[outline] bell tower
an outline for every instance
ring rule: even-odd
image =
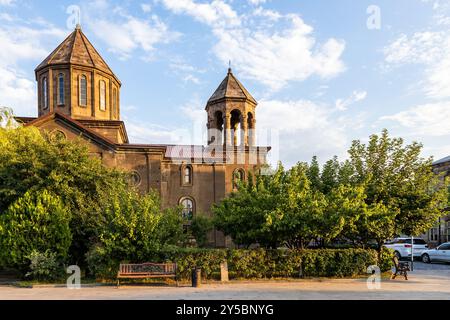
[[[208,132],[208,145],[244,146],[255,146],[256,142],[256,137],[255,133],[256,125],[256,120],[255,113],[257,102],[233,74],[231,68],[229,68],[226,77],[215,91],[208,101],[205,109],[208,116],[207,124]]]

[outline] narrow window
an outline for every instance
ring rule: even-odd
[[[47,79],[45,76],[43,79],[42,91],[43,103],[43,108],[46,109],[48,108],[48,88]]]
[[[114,87],[113,92],[113,117],[117,118],[117,91]]]
[[[87,104],[87,80],[85,75],[82,75],[80,78],[80,99],[79,104],[82,106],[86,106]]]
[[[100,89],[99,87],[100,93],[100,110],[105,111],[106,109],[106,85],[105,81],[101,80],[100,83]]]
[[[191,184],[192,182],[192,168],[190,166],[186,166],[184,169],[184,181],[183,179],[184,184]]]
[[[64,76],[61,72],[58,77],[58,104],[60,105],[64,105],[65,101],[64,103]]]

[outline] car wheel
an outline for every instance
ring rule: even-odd
[[[423,254],[422,257],[422,262],[427,263],[431,263],[431,262],[430,258],[428,254]]]
[[[399,252],[397,251],[395,251],[394,254],[400,261],[401,257],[401,256]]]

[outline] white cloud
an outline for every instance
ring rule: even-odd
[[[148,13],[151,12],[152,8],[153,7],[149,4],[141,4],[141,8],[144,13]]]
[[[182,144],[185,136],[187,132],[182,130],[177,129],[173,129],[158,125],[146,123],[138,121],[127,119],[126,122],[127,130],[129,138],[132,143],[143,144]]]
[[[127,59],[131,57],[135,51],[140,50],[144,53],[140,57],[145,61],[151,61],[155,52],[155,47],[159,44],[165,44],[175,40],[179,37],[179,33],[170,31],[168,27],[156,14],[148,18],[139,18],[130,14],[123,8],[119,6],[114,7],[105,1],[97,1],[92,3],[85,3],[82,8],[83,16],[83,20],[89,29],[97,36],[99,40],[105,42],[110,51],[118,55],[120,59]],[[141,6],[144,12],[148,12],[152,8],[145,4]]]
[[[203,104],[198,97],[194,97],[179,108],[184,117],[189,121],[185,121],[185,125],[181,127],[173,127],[165,126],[144,122],[130,117],[124,116],[130,141],[133,143],[145,143],[162,144],[203,145],[207,139],[206,124],[206,114]],[[133,111],[134,115],[140,111]]]
[[[266,0],[248,0],[249,3],[256,6],[257,5],[258,5],[262,4],[266,2]]]
[[[435,99],[442,99],[450,97],[450,37],[447,32],[437,31],[435,32],[429,31],[427,32],[415,32],[412,36],[402,35],[388,46],[384,48],[385,59],[387,63],[393,65],[420,64],[425,66],[423,85],[423,91],[429,97]]]
[[[169,63],[169,68],[173,74],[177,77],[182,79],[185,82],[191,82],[195,84],[200,84],[201,81],[197,75],[205,73],[205,70],[197,68],[192,65],[187,63],[181,58],[175,58]]]
[[[337,99],[335,104],[337,109],[341,111],[345,111],[351,105],[355,103],[359,102],[367,98],[367,92],[365,91],[353,91],[353,92],[350,97],[349,97],[345,99]]]
[[[384,48],[385,60],[389,63],[403,64],[410,63],[431,63],[441,56],[442,52],[438,45],[443,42],[445,34],[440,32],[433,32],[429,31],[427,32],[416,32],[410,37],[404,34],[400,35],[396,40]]]
[[[33,71],[32,69],[24,71],[21,66],[24,62],[31,61],[37,65],[49,54],[54,44],[55,39],[62,39],[66,36],[66,32],[42,21],[34,24],[29,22],[25,22],[18,19],[14,19],[3,23],[0,27],[0,105],[11,107],[16,115],[29,116],[36,114],[36,86]],[[14,25],[9,23],[14,21]]]
[[[238,66],[240,75],[245,78],[259,81],[276,91],[282,88],[292,81],[302,81],[314,75],[324,78],[331,78],[342,72],[345,68],[343,63],[340,59],[345,47],[345,42],[331,38],[321,46],[316,46],[316,40],[311,36],[312,28],[304,23],[298,16],[292,16],[291,20],[292,24],[291,28],[280,32],[257,31],[253,29],[221,30],[214,30],[219,42],[214,46],[214,51],[218,58],[224,63],[231,59],[234,65]]]
[[[213,26],[235,26],[240,25],[240,21],[236,12],[226,3],[220,0],[215,0],[210,3],[198,3],[192,0],[162,0],[166,8],[178,14],[186,14],[193,17],[198,21]]]
[[[394,121],[404,128],[413,131],[415,135],[419,136],[423,135],[430,136],[437,136],[450,135],[449,122],[450,124],[450,101],[442,102],[430,103],[417,106],[405,111],[399,112],[393,115],[380,117],[380,120],[389,121]]]
[[[302,81],[314,75],[327,79],[335,76],[346,70],[341,57],[345,47],[344,41],[331,38],[319,45],[313,35],[313,28],[305,23],[297,14],[282,15],[277,12],[259,8],[251,15],[239,15],[226,3],[216,0],[210,3],[197,3],[192,0],[162,0],[166,8],[177,14],[186,14],[203,23],[210,26],[217,41],[213,48],[214,55],[225,65],[230,59],[239,71],[239,76],[261,82],[274,91],[281,89],[292,81]],[[268,23],[267,15],[271,17],[272,23]]]
[[[262,17],[267,18],[270,20],[276,21],[282,18],[284,16],[278,12],[273,10],[267,9],[261,8],[263,7],[258,7],[253,11],[253,15],[258,17]]]
[[[14,64],[23,59],[31,60],[44,59],[49,52],[48,47],[50,41],[48,39],[61,39],[66,35],[63,30],[55,28],[49,28],[35,29],[30,27],[18,25],[4,25],[0,27],[0,65],[7,65]]]
[[[16,0],[0,0],[0,5],[12,5],[15,1]]]
[[[25,116],[26,115],[32,115],[36,113],[36,88],[35,82],[28,78],[27,75],[23,74],[16,68],[1,66],[0,64],[0,105],[11,107],[13,110],[15,115]]]
[[[336,155],[342,158],[346,157],[346,151],[351,141],[347,134],[349,126],[358,129],[362,120],[359,115],[355,114],[350,118],[333,116],[333,109],[329,106],[318,104],[312,101],[304,100],[285,101],[281,100],[261,100],[258,106],[257,120],[258,142],[259,145],[264,145],[264,138],[268,130],[276,130],[279,135],[279,141],[278,146],[276,141],[270,141],[275,150],[282,150],[281,158],[286,165],[290,166],[299,161],[309,161],[313,155],[317,155],[321,161],[325,161]]]

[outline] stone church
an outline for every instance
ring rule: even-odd
[[[78,25],[75,30],[35,69],[38,92],[38,118],[16,117],[27,126],[34,126],[71,139],[81,138],[86,141],[92,156],[100,158],[103,164],[110,167],[117,167],[130,173],[130,182],[137,186],[143,194],[154,188],[160,193],[163,207],[182,205],[187,228],[191,218],[196,215],[211,215],[211,206],[233,191],[237,179],[246,179],[249,172],[257,172],[265,162],[270,147],[256,147],[256,101],[229,69],[225,78],[207,102],[205,108],[207,119],[208,140],[206,146],[198,145],[136,144],[129,142],[125,124],[120,119],[121,82],[84,34]],[[219,247],[230,246],[230,240],[217,230],[209,235],[210,244]]]

